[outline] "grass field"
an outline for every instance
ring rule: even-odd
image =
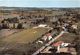
[[[78,36],[73,33],[64,33],[61,37],[56,40],[55,42],[60,41],[62,41],[70,43]]]
[[[42,34],[46,33],[49,29],[47,28],[29,28],[31,29],[27,29],[22,31],[18,33],[16,33],[10,36],[4,38],[3,41],[10,43],[27,43],[32,42],[38,38],[41,37]]]

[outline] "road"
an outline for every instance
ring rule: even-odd
[[[48,46],[60,37],[66,32],[62,31],[61,31],[59,35],[58,35],[46,44],[39,49],[35,52],[31,55],[37,55],[39,53]]]

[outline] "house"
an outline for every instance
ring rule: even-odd
[[[53,47],[49,46],[48,47],[44,49],[41,53],[51,53],[51,51],[48,51]]]
[[[52,37],[51,33],[47,33],[47,34],[42,37],[42,39],[45,41],[53,39],[52,38]]]
[[[41,24],[37,27],[46,27],[48,25],[44,24]]]
[[[64,43],[63,41],[59,41],[59,42],[53,44],[54,47],[57,47],[57,49],[56,53],[60,54],[61,53],[66,53],[63,55],[68,54],[77,55],[76,49],[75,48],[71,46],[72,47],[68,47],[72,44],[68,43]]]
[[[77,29],[78,28],[77,25],[73,25],[71,26],[73,29]]]
[[[58,41],[60,42],[53,43],[53,46],[57,47],[61,45],[63,42],[64,41]]]
[[[17,28],[18,24],[19,23],[9,23],[8,27],[9,25],[9,28]]]
[[[51,19],[50,17],[50,22],[54,22],[58,21],[58,18],[56,17],[52,17]]]
[[[46,35],[49,41],[50,40],[52,39],[52,37],[51,33],[50,33],[46,34]]]
[[[73,55],[77,55],[76,49],[72,47],[66,47],[62,48],[58,48],[60,49],[56,52],[59,53],[71,53]]]

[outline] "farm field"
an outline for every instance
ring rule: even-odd
[[[23,30],[13,29],[9,30],[11,29],[3,29],[1,30],[0,31],[0,37],[8,37],[9,35],[13,35],[13,34],[21,31]]]
[[[4,38],[3,41],[10,43],[29,43],[34,41],[38,38],[41,37],[42,34],[46,33],[49,29],[50,28],[29,28],[31,29],[26,29],[20,32],[14,34],[10,36]]]
[[[63,41],[67,43],[69,43],[73,42],[73,40],[77,37],[79,36],[72,33],[64,33],[60,38],[55,41],[55,42],[59,41]]]

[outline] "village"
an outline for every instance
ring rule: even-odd
[[[80,19],[80,9],[76,8],[76,9],[67,8],[47,9],[48,8],[43,9],[35,8],[34,10],[32,7],[32,10],[22,9],[16,8],[18,9],[13,10],[9,10],[1,9],[0,12],[0,55],[80,55],[80,21],[79,23]]]

